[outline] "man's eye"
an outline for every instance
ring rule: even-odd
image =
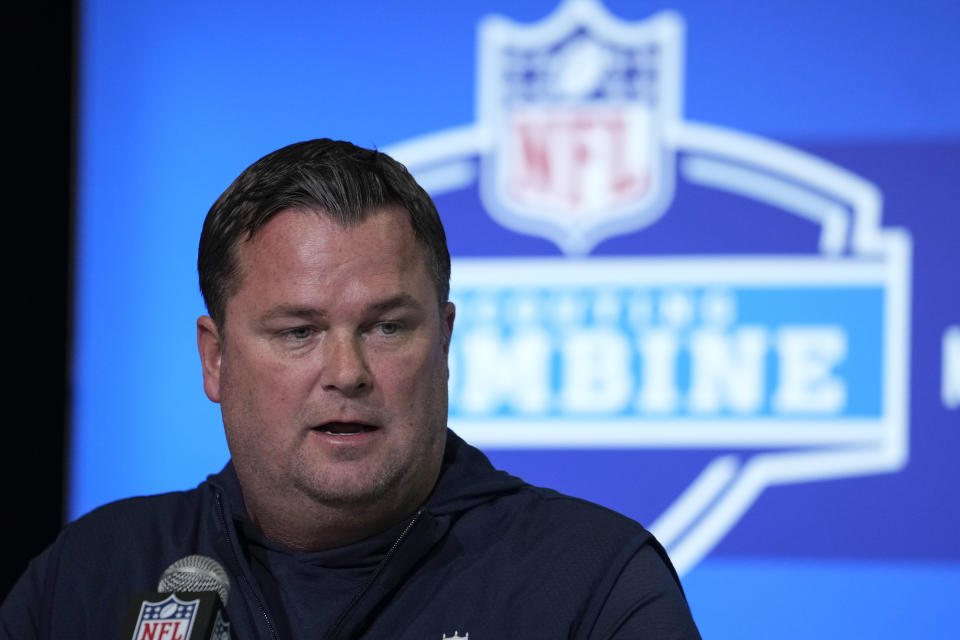
[[[312,328],[304,326],[305,327],[296,327],[285,331],[285,335],[293,339],[298,340],[304,340],[310,337],[313,333]]]
[[[393,335],[399,332],[401,328],[400,323],[396,322],[382,322],[377,325],[379,332],[384,335]]]

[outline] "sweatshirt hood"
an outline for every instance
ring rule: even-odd
[[[424,507],[427,512],[436,515],[455,513],[470,509],[478,504],[515,492],[525,485],[524,481],[503,471],[495,469],[485,454],[467,443],[448,428],[443,462],[438,480]]]

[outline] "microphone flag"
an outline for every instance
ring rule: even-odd
[[[126,618],[124,640],[226,640],[230,639],[229,624],[218,594],[212,591],[198,592],[158,593],[152,592],[138,594],[132,603]]]

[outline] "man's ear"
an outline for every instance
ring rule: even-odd
[[[204,390],[208,398],[214,402],[220,403],[220,380],[222,345],[219,332],[213,319],[208,316],[200,316],[197,321],[197,343],[202,366]]]
[[[451,302],[447,302],[441,315],[441,325],[444,353],[448,354],[454,323],[456,313],[455,305]]]

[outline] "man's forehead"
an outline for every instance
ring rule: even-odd
[[[279,211],[254,234],[235,247],[235,271],[231,298],[241,291],[252,275],[277,280],[296,277],[312,277],[319,283],[339,275],[341,283],[356,271],[357,280],[372,275],[403,271],[409,276],[412,269],[423,276],[433,289],[433,280],[428,248],[414,233],[406,210],[398,206],[387,206],[369,211],[362,220],[355,217],[346,219],[320,209],[292,208]]]
[[[319,207],[292,207],[279,210],[258,226],[242,237],[233,247],[234,257],[239,265],[250,252],[251,248],[257,248],[277,235],[277,227],[283,227],[297,229],[322,237],[323,233],[317,231],[325,227],[330,236],[337,236],[337,243],[349,243],[357,241],[351,238],[352,232],[364,226],[373,219],[388,216],[390,220],[389,224],[382,225],[381,229],[385,236],[398,239],[412,238],[417,241],[416,251],[426,256],[429,250],[415,235],[409,215],[405,209],[398,205],[386,205],[357,213],[331,212]],[[312,223],[317,221],[321,223],[319,227]]]
[[[386,204],[361,211],[330,211],[318,206],[298,206],[279,209],[243,236],[236,246],[240,248],[253,243],[263,236],[265,230],[275,227],[278,219],[301,217],[305,221],[312,219],[321,221],[328,226],[331,233],[339,235],[339,232],[348,232],[362,226],[372,219],[382,216],[389,216],[392,220],[391,228],[397,236],[403,236],[409,233],[415,235],[410,215],[405,208],[397,204]]]

